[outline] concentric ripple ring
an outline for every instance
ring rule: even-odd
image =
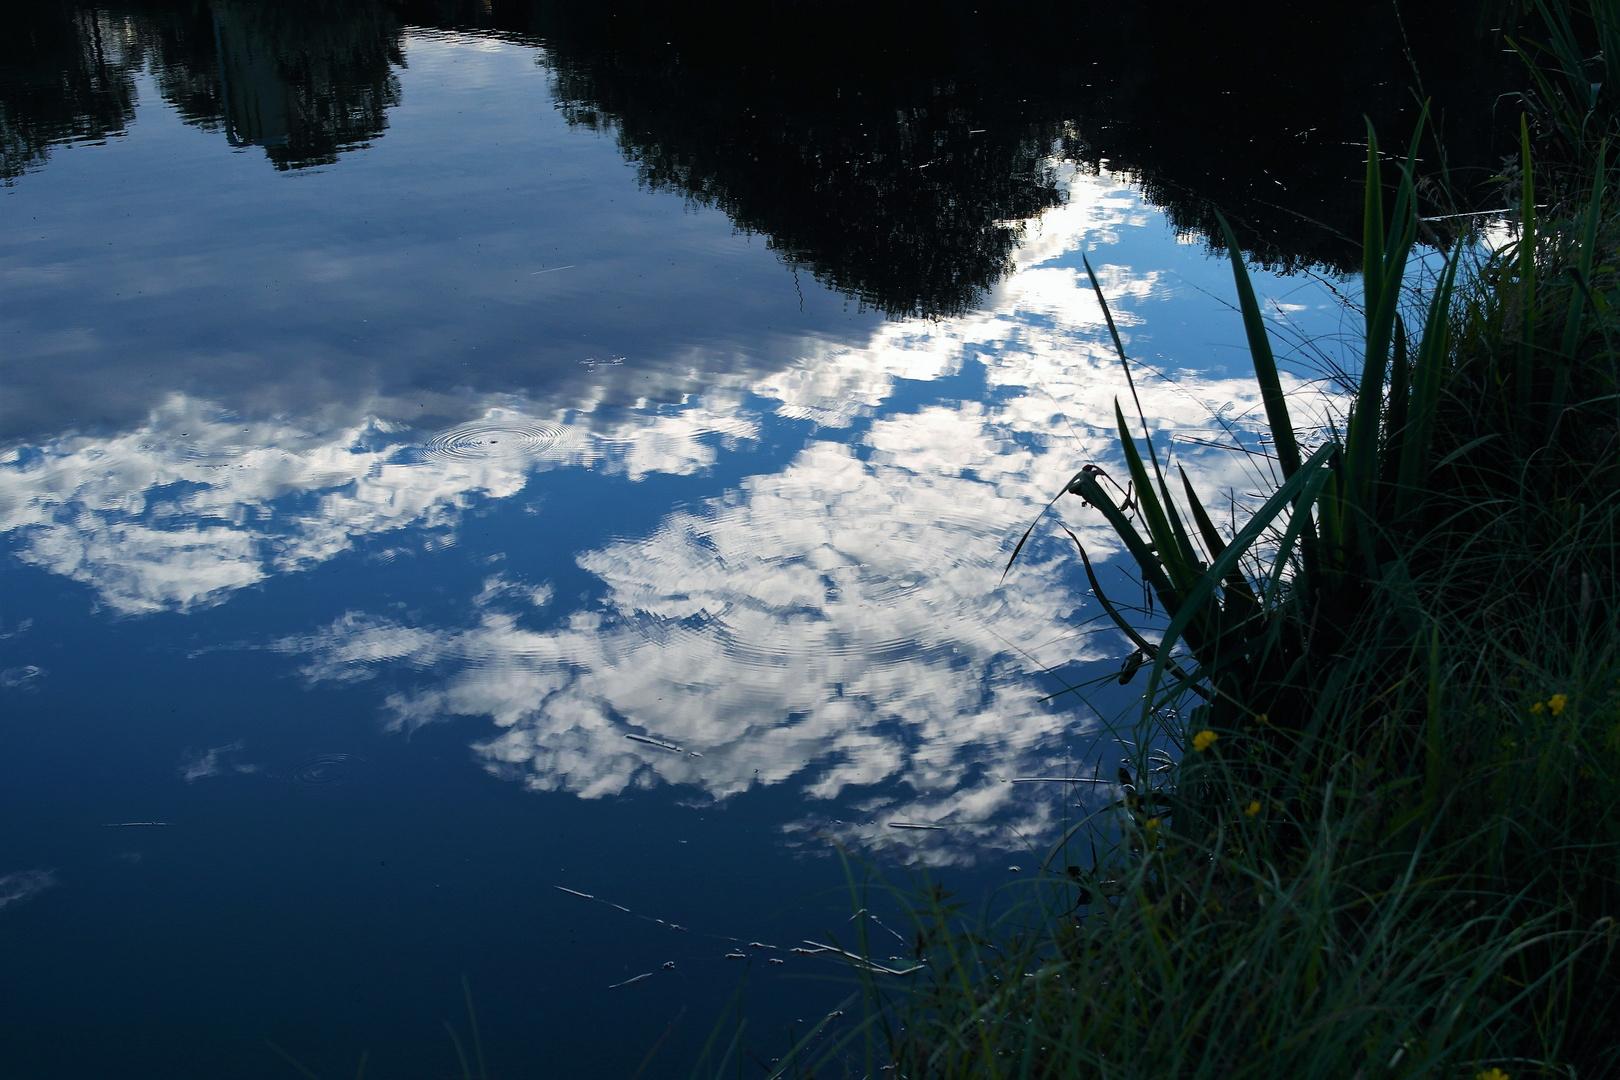
[[[331,787],[346,783],[353,778],[364,764],[364,760],[356,755],[334,753],[315,756],[295,766],[288,774],[288,781],[295,785],[306,787]]]
[[[538,456],[555,444],[562,434],[560,429],[536,423],[486,419],[462,424],[439,433],[424,447],[424,456],[432,459],[457,461],[480,460],[522,459]]]

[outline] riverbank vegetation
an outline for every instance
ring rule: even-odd
[[[1615,182],[1620,4],[1605,0],[1579,10],[1537,2],[1542,41],[1515,43],[1535,70],[1537,91],[1523,101],[1520,151],[1502,170],[1509,226],[1491,242],[1446,215],[1435,139],[1390,162],[1369,138],[1362,282],[1364,354],[1358,389],[1341,433],[1314,446],[1296,438],[1261,312],[1233,241],[1234,284],[1273,437],[1275,492],[1245,525],[1223,534],[1206,510],[1225,494],[1199,490],[1173,469],[1128,400],[1117,413],[1128,478],[1085,467],[1065,489],[1110,523],[1164,617],[1145,621],[1114,605],[1108,612],[1137,650],[1145,689],[1114,805],[1076,824],[1047,858],[1041,899],[988,926],[970,921],[939,892],[919,893],[912,907],[921,973],[891,985],[866,975],[874,1036],[900,1077],[1593,1077],[1620,1074],[1620,636],[1616,605],[1620,512],[1620,201]],[[1420,237],[1442,255],[1413,264]]]

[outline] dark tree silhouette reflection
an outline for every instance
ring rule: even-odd
[[[135,111],[134,73],[141,67],[140,47],[130,23],[97,10],[47,1],[9,6],[0,22],[0,161],[0,181],[10,181],[43,162],[52,144],[70,141],[97,141],[122,133]]]
[[[133,114],[133,73],[144,67],[187,122],[222,133],[233,145],[259,145],[278,170],[330,163],[381,134],[398,100],[404,25],[492,32],[535,45],[571,123],[611,133],[646,185],[725,211],[740,229],[763,236],[790,266],[889,316],[949,316],[975,307],[1008,269],[1025,220],[1062,200],[1061,163],[1129,173],[1179,230],[1208,237],[1221,207],[1254,259],[1278,268],[1355,266],[1358,158],[1368,117],[1391,146],[1410,133],[1423,95],[1430,96],[1454,180],[1490,175],[1507,149],[1495,103],[1519,76],[1479,18],[1479,4],[1429,3],[1404,12],[1388,5],[1288,5],[1269,0],[1235,9],[1177,0],[1089,8],[1040,0],[993,8],[965,0],[831,0],[815,5],[739,5],[718,0],[561,2],[537,0],[136,0],[106,9],[49,0],[0,15],[0,178],[11,180],[42,163],[52,143],[117,135]]]
[[[0,178],[9,181],[44,163],[53,144],[97,140],[121,134],[134,114],[134,75],[150,69],[160,93],[189,124],[224,133],[233,146],[260,146],[276,169],[292,169],[335,162],[343,152],[363,147],[387,127],[386,110],[399,103],[399,84],[393,68],[403,65],[402,31],[393,8],[380,0],[310,0],[141,3],[104,7],[49,1],[10,7],[0,19]]]

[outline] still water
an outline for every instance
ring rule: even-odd
[[[683,1076],[740,984],[751,1019],[748,1047],[764,1062],[848,994],[846,967],[792,948],[854,937],[845,875],[926,866],[967,899],[1029,875],[1064,823],[1111,789],[1014,780],[1111,773],[1120,751],[1107,732],[1128,691],[1048,696],[1116,670],[1128,646],[1103,631],[1066,537],[1045,528],[1003,581],[1011,544],[1082,463],[1115,468],[1113,400],[1126,389],[1081,260],[1090,257],[1126,336],[1157,439],[1206,487],[1241,503],[1266,483],[1247,458],[1203,443],[1263,444],[1226,267],[1189,228],[1200,203],[1167,210],[1142,192],[1176,188],[1174,169],[1113,167],[1054,105],[954,85],[945,104],[895,111],[895,90],[842,75],[815,89],[760,75],[739,86],[536,6],[548,33],[501,25],[489,5],[451,17],[373,4],[270,8],[227,2],[109,9],[41,6],[9,30],[0,232],[0,1057],[6,1077],[283,1077],[297,1074],[268,1041],[324,1076],[348,1075],[366,1050],[371,1076],[460,1076],[445,1019],[469,1036],[461,978],[472,988],[491,1076],[631,1076]],[[1285,340],[1346,332],[1330,271],[1257,278]],[[1118,553],[1098,517],[1065,505],[1056,514],[1104,561]],[[1293,269],[1330,258],[1255,232],[1253,250]],[[1298,349],[1295,382],[1303,391],[1325,356]]]

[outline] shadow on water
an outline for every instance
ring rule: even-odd
[[[134,116],[134,73],[149,68],[162,95],[188,122],[262,150],[278,170],[325,164],[381,135],[400,96],[397,78],[407,26],[500,34],[539,46],[560,107],[573,125],[612,133],[644,183],[723,210],[741,230],[761,234],[789,265],[889,316],[950,316],[974,308],[1008,269],[1025,220],[1062,200],[1057,162],[1131,173],[1180,231],[1207,236],[1217,205],[1233,218],[1252,257],[1275,268],[1354,266],[1356,148],[1369,118],[1393,145],[1411,127],[1421,95],[1432,99],[1454,175],[1483,178],[1494,172],[1504,147],[1499,96],[1516,88],[1517,69],[1473,5],[1250,5],[1240,9],[1176,2],[1086,7],[1038,2],[1018,8],[895,0],[773,9],[700,0],[668,5],[625,0],[586,5],[535,0],[302,0],[286,3],[152,1],[99,8],[63,3],[25,4],[6,13],[0,91],[0,176],[10,183],[46,161],[51,144],[117,136]]]

